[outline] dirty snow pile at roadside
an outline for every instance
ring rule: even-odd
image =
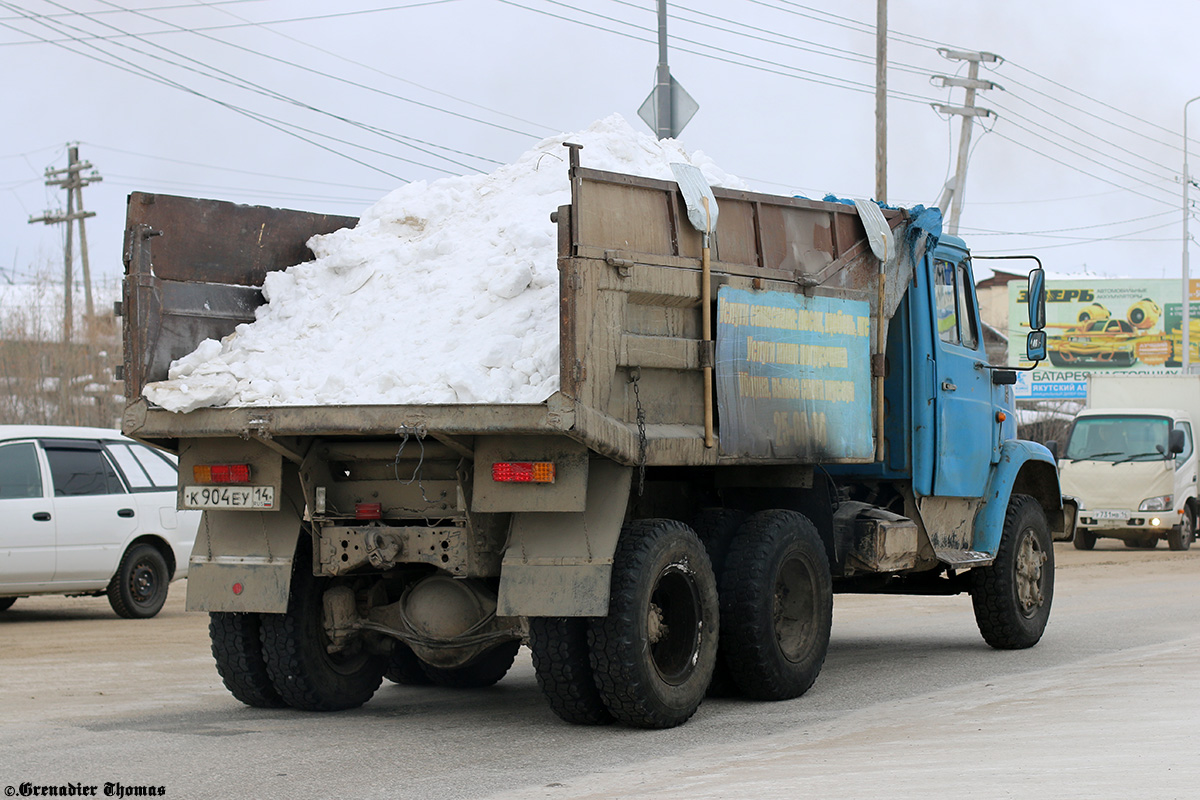
[[[194,352],[172,363],[168,380],[146,385],[143,395],[154,404],[179,413],[210,406],[511,403],[540,403],[559,388],[557,237],[549,214],[570,200],[565,141],[582,143],[582,166],[673,181],[670,162],[693,163],[713,185],[741,188],[742,181],[724,172],[700,152],[687,154],[675,140],[659,140],[633,130],[621,116],[613,115],[580,132],[545,139],[513,163],[488,174],[412,183],[392,192],[366,211],[355,228],[313,237],[309,243],[317,260],[267,274],[262,291],[268,302],[257,309],[255,322],[241,325],[221,341],[205,340]]]

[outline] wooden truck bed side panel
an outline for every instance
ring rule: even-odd
[[[819,455],[823,462],[860,462],[874,460],[870,446],[842,447],[843,441],[795,442],[792,448],[763,448],[758,452],[704,447],[700,270],[701,235],[689,225],[683,200],[674,183],[575,168],[571,206],[559,210],[562,326],[561,370],[563,394],[578,401],[576,424],[595,449],[626,464],[683,465],[797,460],[800,454]],[[862,225],[853,206],[715,189],[720,215],[712,249],[713,297],[723,288],[812,296],[811,305],[822,305],[822,298],[869,310],[872,332],[877,322],[879,263],[870,250]],[[860,379],[859,414],[870,428],[871,387]],[[889,212],[893,227],[900,228],[905,220],[898,212]],[[599,447],[591,428],[608,428]],[[807,433],[803,426],[790,426],[792,438]],[[872,349],[861,349],[860,359],[866,362]]]

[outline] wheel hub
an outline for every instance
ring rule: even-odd
[[[651,645],[656,644],[665,636],[669,633],[669,629],[664,620],[664,616],[661,608],[656,603],[651,603],[649,609],[647,623],[648,639]]]
[[[138,564],[132,571],[130,588],[133,595],[139,602],[145,602],[154,596],[156,588],[156,577],[153,570],[146,564]]]
[[[671,565],[660,573],[648,605],[646,635],[655,669],[666,683],[676,686],[684,683],[693,671],[698,657],[702,637],[699,593],[692,573],[685,566]]]
[[[1031,531],[1026,531],[1019,546],[1016,562],[1017,594],[1023,613],[1028,616],[1045,603],[1043,588],[1043,567],[1048,557],[1038,545],[1036,538]]]

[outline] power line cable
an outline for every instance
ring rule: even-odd
[[[1078,90],[1042,75],[1018,63],[1009,61],[1008,64],[1015,68],[1047,82],[1059,88],[1151,127],[1173,136],[1178,134],[1176,132],[1128,112],[1118,107],[1092,97]],[[1182,152],[1181,146],[1159,140],[1116,123],[1110,119],[1085,110],[1054,97],[1035,88],[1019,82],[1014,78],[1005,78],[1014,84],[1059,103],[1067,107],[1096,119],[1164,146],[1173,148]]]
[[[1165,216],[1177,214],[1177,210],[1165,211],[1125,220],[1065,228],[1036,231],[1000,231],[991,229],[971,227],[969,229],[973,234],[1000,235],[1021,235],[1044,236],[1090,230],[1098,228],[1112,228],[1117,226],[1146,221],[1152,219],[1159,219]],[[1147,230],[1154,230],[1165,226],[1158,226]],[[1141,233],[1146,231],[1138,231],[1132,233]]]
[[[671,37],[675,40],[756,62],[761,66],[685,47],[675,46],[673,50],[707,59],[839,89],[874,94],[874,85],[842,78],[800,68],[722,48],[682,37]],[[541,9],[533,8],[511,0],[497,0],[497,2],[527,11],[609,33],[646,44],[657,44],[657,39],[644,38],[628,33]],[[654,32],[629,22],[586,11],[552,0],[542,0],[550,4],[562,6],[648,32]],[[889,89],[888,96],[895,99],[909,102],[928,103],[930,98]]]
[[[761,0],[746,0],[753,4],[793,14],[867,35],[875,35],[874,25],[830,12],[786,0],[776,0],[780,6]],[[1019,63],[1005,59],[1005,63],[1017,69],[1046,81],[1062,89],[1150,127],[1174,135],[1174,131],[1146,120],[1123,109],[1092,97],[1069,86],[1045,77]],[[1108,118],[1097,115],[1072,105],[1060,99],[1006,76],[1005,81],[1041,95],[1101,121],[1163,145],[1181,150],[1179,146],[1166,143],[1114,122]],[[945,47],[945,43],[888,28],[888,39],[900,43],[934,48]]]
[[[875,65],[874,57],[867,54],[823,44],[763,28],[683,6],[677,5],[680,9],[702,17],[763,34],[768,34],[777,38],[773,39],[694,20],[681,15],[668,12],[670,18],[689,24],[788,48],[823,56],[870,66]],[[929,70],[900,62],[888,60],[888,65],[895,70],[925,76]],[[644,6],[626,0],[609,0],[619,5],[641,10],[652,11]]]
[[[1007,125],[1024,132],[1044,142],[1067,151],[1077,158],[1081,159],[1149,188],[1166,193],[1168,189],[1160,184],[1143,179],[1105,163],[1069,147],[1061,142],[1043,135],[1009,119]],[[1159,202],[1167,202],[1165,199]]]
[[[404,137],[376,128],[370,128],[354,120],[313,106],[288,95],[267,88],[247,79],[144,39],[134,34],[135,40],[191,62],[215,74],[205,76],[320,114],[371,132],[469,171],[477,171],[473,167],[446,156],[431,152],[413,144],[411,137]],[[184,64],[143,51],[118,42],[112,43],[146,56],[198,74],[206,74]],[[394,158],[448,174],[457,174],[453,171],[393,155]],[[248,48],[229,45],[256,55],[264,55]],[[108,0],[98,0],[106,5],[121,8]],[[199,34],[204,37],[223,44],[230,44],[218,39]],[[64,7],[55,0],[44,0],[55,6]],[[114,27],[100,20],[101,26]],[[162,21],[147,17],[156,22]]]
[[[1090,172],[1050,155],[1043,150],[1035,148],[1006,135],[998,130],[993,130],[992,134],[1018,147],[1041,156],[1051,161],[1088,177],[1115,187],[1126,192],[1163,205],[1175,205],[1175,203],[1143,193],[1134,188],[1122,185],[1116,182]]]
[[[1174,180],[1174,173],[1165,175],[1160,172],[1156,172],[1126,160],[1108,154],[1075,138],[1064,135],[1036,121],[997,102],[992,97],[992,105],[996,108],[1005,112],[1004,120],[1009,121],[1015,118],[1048,132],[1054,137],[1070,143],[1076,146],[1106,157],[1117,163],[1151,176],[1159,180]],[[1125,152],[1133,152],[1095,135],[1095,138],[1118,150]],[[1147,162],[1161,168],[1161,164],[1139,154],[1135,154]],[[1026,128],[1021,128],[1049,141],[1053,139],[1036,133]],[[1065,123],[1074,128],[1088,134],[1086,130],[1070,123]]]
[[[192,9],[196,7],[196,3],[186,3],[138,9],[122,9],[130,11],[150,11]],[[262,2],[266,0],[211,0],[203,5],[220,5],[243,4],[253,2]],[[100,10],[86,12],[90,15],[110,14],[121,13],[119,10]],[[81,12],[74,11],[45,15],[50,17],[71,16]],[[8,17],[0,17],[0,21],[8,21],[22,19],[18,15]]]
[[[70,52],[154,82],[180,90],[199,98],[207,100],[236,113],[257,121],[274,129],[371,170],[403,182],[410,182],[404,178],[330,147],[311,140],[264,116],[208,95],[178,82],[145,71],[132,62],[114,55],[100,51],[103,57],[75,50],[63,43],[51,41],[15,27],[8,23],[0,23],[0,27],[6,27],[26,36],[32,36],[45,42],[57,46]],[[22,14],[21,9],[15,7],[10,3],[0,0],[0,6]],[[26,19],[53,28],[51,24],[27,15]],[[79,44],[98,50],[95,46],[88,42],[79,42]]]
[[[396,81],[410,85],[431,93],[516,121],[542,128],[551,133],[558,133],[558,128],[522,118],[501,110],[489,107],[424,85],[385,71],[373,66],[347,57],[339,53],[286,34],[273,28],[279,22],[257,22],[248,20],[222,8],[216,10],[250,25],[260,27],[277,36],[350,64],[370,71]],[[206,7],[217,3],[197,0],[198,4]]]
[[[374,192],[385,192],[389,190],[376,187],[346,184],[338,182],[324,181],[301,177],[273,174],[228,167],[153,155],[147,153],[127,150],[100,145],[92,142],[84,142],[88,147],[121,154],[213,170],[269,178],[277,180],[284,180],[316,185],[323,185],[346,189],[359,189]]]

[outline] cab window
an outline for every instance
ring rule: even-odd
[[[957,319],[957,303],[955,289],[955,267],[947,261],[935,261],[935,277],[934,286],[936,310],[936,321],[939,338],[945,342],[953,344],[960,344]]]
[[[1184,448],[1175,458],[1176,464],[1181,465],[1191,457],[1193,450],[1192,432],[1190,423],[1184,422],[1177,422],[1176,428],[1183,431],[1185,440]]]
[[[961,345],[971,349],[977,349],[979,337],[977,324],[972,310],[969,273],[966,265],[937,260],[935,266],[934,292],[938,335],[941,340],[950,344]]]
[[[966,265],[960,264],[957,269],[958,320],[959,320],[960,335],[963,345],[975,350],[979,342],[974,315],[972,314],[969,275]]]
[[[35,445],[31,443],[17,443],[0,446],[0,499],[31,498],[39,498],[43,496],[42,481]]]

